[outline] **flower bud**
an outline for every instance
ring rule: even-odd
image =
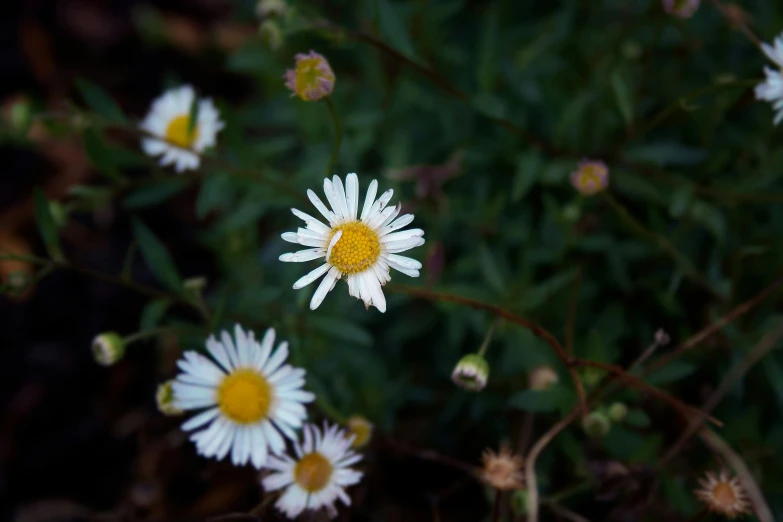
[[[125,350],[125,344],[123,338],[114,332],[105,332],[95,337],[92,344],[93,355],[97,363],[104,366],[110,366],[114,364],[124,356]]]
[[[539,391],[548,389],[559,382],[559,377],[556,371],[551,366],[543,365],[533,369],[529,374],[529,385],[530,389]]]
[[[583,159],[576,170],[571,173],[571,183],[578,192],[586,196],[591,196],[596,194],[605,190],[609,182],[609,169],[603,161]]]
[[[626,405],[620,402],[616,402],[611,404],[608,410],[608,415],[611,421],[615,423],[623,422],[628,413],[628,409]]]
[[[353,415],[348,419],[347,424],[348,431],[346,436],[353,436],[354,438],[351,447],[356,448],[364,447],[370,440],[372,436],[374,425],[361,415]]]
[[[308,54],[297,53],[295,57],[295,68],[287,70],[284,76],[285,86],[304,101],[316,101],[330,95],[334,88],[335,76],[328,62],[325,57],[311,50]]]
[[[259,26],[259,34],[263,42],[268,46],[271,51],[277,51],[283,44],[283,34],[278,24],[273,20],[269,19],[263,21]]]
[[[489,370],[489,365],[483,356],[475,353],[463,356],[454,369],[451,377],[453,382],[457,385],[471,391],[479,391],[485,387],[488,378]]]
[[[156,400],[159,411],[165,415],[170,416],[178,415],[182,413],[182,410],[174,406],[174,396],[172,384],[173,384],[174,380],[169,380],[159,385],[156,392]]]
[[[589,437],[594,438],[601,438],[609,433],[611,426],[610,421],[604,413],[599,411],[593,411],[582,419],[582,428]]]

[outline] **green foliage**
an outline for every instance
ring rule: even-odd
[[[677,346],[774,283],[783,257],[783,158],[770,104],[755,102],[751,88],[759,81],[766,58],[706,4],[689,20],[672,19],[653,1],[478,2],[424,2],[380,0],[357,3],[340,0],[328,5],[300,2],[283,24],[284,46],[275,53],[255,37],[224,53],[220,66],[252,83],[254,96],[220,105],[226,128],[219,136],[214,162],[203,162],[198,175],[166,178],[150,160],[150,181],[127,186],[119,156],[98,127],[83,130],[85,150],[93,165],[114,184],[127,210],[162,205],[197,183],[193,208],[199,242],[212,253],[218,272],[203,296],[212,314],[205,327],[211,331],[241,320],[257,330],[272,325],[291,343],[292,361],[306,367],[323,414],[342,418],[360,412],[388,433],[403,432],[422,415],[432,424],[416,443],[463,455],[517,436],[517,419],[535,413],[537,436],[578,404],[568,368],[539,334],[509,320],[500,320],[488,349],[489,385],[479,394],[457,391],[448,377],[461,355],[475,351],[495,318],[484,304],[544,326],[576,358],[629,368],[653,341],[653,332],[663,326]],[[315,312],[307,306],[317,283],[296,292],[290,286],[316,263],[281,263],[278,256],[296,249],[279,238],[300,225],[290,207],[318,216],[304,195],[309,188],[320,195],[334,140],[336,123],[324,104],[292,98],[280,79],[296,54],[313,48],[327,57],[337,77],[332,97],[343,132],[335,173],[359,172],[361,199],[372,178],[417,216],[412,226],[425,229],[426,245],[407,253],[425,265],[416,281],[396,272],[384,291],[389,305],[385,315],[350,296],[341,280]],[[592,486],[595,476],[574,476],[586,468],[588,449],[611,459],[653,467],[684,428],[683,419],[668,404],[622,380],[593,406],[621,400],[630,410],[602,439],[586,442],[577,422],[552,442],[536,470],[547,495],[580,480]],[[775,511],[783,512],[780,446],[783,442],[783,359],[775,350],[736,382],[713,414],[726,424],[722,436],[749,461]],[[667,365],[648,371],[658,356],[675,348],[661,345],[631,372],[640,380],[698,408],[756,345],[781,301],[775,291]],[[697,475],[720,464],[694,439],[675,464],[664,466],[647,520],[665,519],[673,511],[687,518],[698,510],[690,491]],[[135,218],[131,227],[145,263],[164,287],[178,295],[183,287],[176,260],[148,225]],[[610,169],[608,194],[579,195],[569,177],[584,157],[605,161]],[[106,92],[81,80],[79,93],[93,112],[117,125],[128,121]],[[749,2],[754,28],[768,42],[783,23],[783,10],[774,2]],[[153,300],[142,314],[141,329],[151,329],[176,315],[169,299]],[[47,248],[60,249],[45,197],[36,193],[36,218]],[[544,392],[527,389],[529,371],[544,363],[556,369],[560,382]],[[608,372],[598,368],[577,368],[588,394],[604,389]],[[743,421],[749,403],[762,410],[752,430]],[[81,189],[73,196],[83,202],[97,195]],[[459,151],[459,164],[450,172],[450,159]],[[401,283],[426,293],[421,300]]]

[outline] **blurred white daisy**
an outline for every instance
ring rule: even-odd
[[[215,145],[217,133],[225,126],[219,119],[219,114],[211,99],[206,98],[198,100],[195,123],[191,123],[191,111],[195,98],[194,88],[187,85],[167,91],[153,102],[151,110],[140,125],[141,129],[153,135],[163,138],[162,140],[148,138],[142,139],[142,147],[145,153],[151,156],[162,156],[159,163],[164,166],[173,164],[178,172],[199,167],[200,161],[199,154],[207,148]]]
[[[351,504],[350,498],[344,489],[359,482],[363,474],[349,467],[362,459],[361,455],[354,453],[350,448],[354,436],[349,436],[335,424],[328,428],[325,423],[323,435],[317,426],[310,424],[304,426],[304,440],[302,445],[295,443],[296,459],[286,454],[281,457],[270,457],[266,467],[274,471],[262,480],[263,487],[268,491],[286,488],[276,503],[276,507],[289,518],[293,519],[305,510],[317,510],[325,507],[332,517],[336,514],[335,503],[339,498],[346,506]]]
[[[206,342],[207,349],[217,364],[208,358],[193,351],[185,352],[177,364],[182,371],[172,385],[174,396],[173,406],[179,410],[207,409],[190,419],[181,426],[184,431],[199,429],[190,436],[201,455],[223,459],[231,450],[231,459],[234,465],[242,465],[250,461],[257,469],[266,463],[269,450],[275,454],[284,452],[285,443],[281,433],[291,440],[296,440],[295,429],[300,428],[306,416],[304,404],[314,400],[314,394],[303,390],[305,370],[284,364],[288,356],[288,344],[284,341],[273,351],[275,332],[271,328],[266,331],[261,343],[257,342],[253,332],[245,332],[236,324],[234,339],[226,331],[222,332],[219,340],[211,335]]]
[[[763,51],[767,57],[777,65],[778,69],[765,67],[766,80],[755,87],[755,94],[757,99],[767,101],[773,104],[773,108],[776,112],[773,122],[776,126],[783,120],[783,34],[774,39],[774,46],[764,43],[760,44]]]
[[[296,209],[291,211],[306,223],[306,228],[299,228],[297,232],[287,232],[282,235],[283,240],[312,248],[281,255],[280,260],[286,262],[303,262],[323,258],[326,262],[294,283],[293,288],[299,290],[325,275],[311,299],[310,308],[316,309],[341,276],[346,278],[350,295],[362,300],[367,308],[374,306],[383,313],[386,309],[386,302],[381,286],[391,280],[390,267],[411,277],[419,277],[420,262],[397,254],[424,244],[423,229],[398,230],[413,222],[414,216],[410,213],[397,218],[402,206],[386,207],[393,194],[393,189],[387,190],[375,201],[378,185],[376,179],[371,182],[367,191],[361,214],[358,214],[359,200],[359,185],[356,173],[346,175],[345,189],[339,176],[324,180],[324,192],[331,208],[327,208],[312,190],[307,191],[308,198],[327,221],[328,225],[313,217]]]

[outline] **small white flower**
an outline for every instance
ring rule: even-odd
[[[400,203],[393,207],[386,207],[393,194],[393,190],[387,190],[375,201],[378,185],[376,179],[371,182],[367,191],[362,210],[359,215],[359,185],[356,173],[346,175],[345,189],[339,176],[324,180],[324,192],[332,210],[327,208],[312,190],[307,191],[308,198],[327,221],[328,225],[313,217],[296,209],[291,211],[306,223],[306,228],[299,228],[297,232],[285,232],[281,237],[286,241],[311,248],[281,255],[280,260],[286,262],[303,262],[324,258],[326,262],[294,283],[293,288],[299,290],[325,275],[311,299],[310,308],[316,309],[341,276],[346,278],[350,295],[362,300],[367,308],[374,306],[383,313],[386,309],[386,301],[381,286],[391,280],[390,267],[411,277],[419,277],[420,262],[397,254],[424,244],[423,229],[398,230],[413,222],[414,216],[410,213],[397,218],[401,208]]]
[[[93,339],[92,346],[93,355],[97,363],[103,366],[110,366],[116,363],[124,356],[125,350],[125,343],[122,337],[118,334],[114,332],[106,332],[97,336]]]
[[[151,156],[162,156],[159,163],[163,166],[174,164],[177,172],[198,168],[200,163],[199,154],[207,148],[215,145],[217,133],[225,126],[219,119],[219,114],[211,99],[202,99],[198,101],[195,124],[191,126],[191,111],[195,98],[194,88],[187,85],[167,91],[153,102],[151,110],[140,125],[141,129],[153,135],[158,136],[164,140],[146,138],[142,140],[142,147],[145,153]]]
[[[304,404],[314,400],[314,394],[303,390],[305,370],[284,364],[288,356],[288,343],[282,341],[274,352],[275,330],[268,328],[260,344],[256,340],[253,332],[245,332],[236,324],[234,339],[226,331],[222,332],[219,341],[212,335],[206,342],[207,349],[217,363],[204,356],[192,351],[185,352],[177,364],[183,372],[178,375],[172,386],[174,394],[173,407],[182,410],[208,408],[181,425],[184,432],[202,428],[191,435],[199,453],[207,457],[224,458],[231,449],[232,464],[243,465],[249,461],[258,469],[266,463],[269,450],[276,455],[284,451],[285,443],[281,433],[291,440],[297,439],[294,429],[300,428],[306,416]]]
[[[783,69],[783,34],[774,39],[774,46],[764,43],[761,44],[762,50],[770,60],[774,62],[780,69],[774,69],[765,66],[766,80],[756,86],[755,91],[756,99],[767,101],[773,104],[773,108],[776,112],[773,122],[776,125],[783,121],[783,74],[780,70]]]
[[[286,488],[276,503],[276,507],[292,520],[306,509],[315,510],[325,507],[332,517],[336,514],[335,503],[339,498],[346,506],[351,504],[350,498],[344,489],[359,482],[363,474],[349,467],[363,458],[350,449],[353,439],[335,425],[327,427],[325,423],[323,435],[317,426],[309,424],[304,427],[304,441],[302,445],[295,443],[296,459],[286,454],[279,458],[271,456],[266,466],[274,471],[262,480],[263,487],[268,491]]]

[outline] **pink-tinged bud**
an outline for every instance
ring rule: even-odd
[[[662,0],[662,4],[665,11],[669,14],[682,18],[690,18],[695,13],[699,6],[701,0]]]
[[[309,54],[298,53],[295,57],[296,61],[295,68],[287,70],[284,76],[286,86],[304,101],[314,101],[319,100],[331,94],[334,88],[335,76],[327,60],[321,55],[311,50]]]
[[[604,190],[608,186],[609,180],[609,170],[606,164],[601,161],[583,159],[580,163],[578,169],[571,173],[571,183],[577,191],[584,195],[594,195]]]

